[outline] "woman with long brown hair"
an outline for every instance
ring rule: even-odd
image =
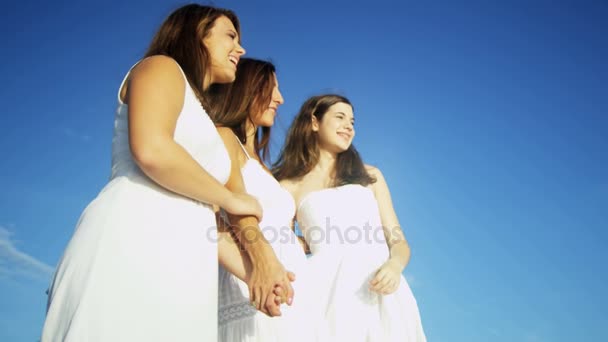
[[[308,261],[309,272],[314,275],[314,280],[306,284],[306,291],[315,294],[318,307],[316,312],[310,312],[308,323],[318,328],[318,341],[425,341],[416,301],[401,273],[409,262],[410,252],[393,207],[389,190],[380,170],[363,163],[352,142],[355,135],[353,106],[346,97],[333,94],[310,97],[302,106],[289,129],[283,149],[273,169],[275,177],[290,191],[297,203],[296,219],[312,254]]]
[[[245,53],[240,44],[239,22],[233,11],[193,4],[176,9],[162,24],[143,59],[129,71],[119,89],[112,150],[112,172],[110,181],[84,211],[74,233],[58,265],[49,292],[47,312],[41,341],[215,341],[217,337],[217,257],[215,207],[221,207],[230,214],[262,216],[260,204],[251,196],[224,187],[231,174],[231,161],[222,140],[203,107],[208,101],[207,91],[212,84],[234,82],[238,59]]]
[[[262,342],[304,340],[305,334],[295,329],[300,322],[297,318],[299,304],[279,310],[279,304],[286,302],[291,305],[293,290],[282,285],[277,286],[277,293],[270,294],[265,312],[278,317],[270,318],[249,304],[247,285],[258,267],[269,267],[270,263],[262,264],[250,257],[252,246],[257,244],[261,251],[265,245],[267,252],[274,257],[263,260],[278,260],[276,267],[285,267],[299,276],[306,261],[305,255],[291,227],[291,221],[295,212],[295,205],[291,196],[274,178],[264,163],[268,154],[268,145],[277,110],[283,101],[279,88],[274,65],[266,61],[244,58],[239,63],[235,82],[211,87],[212,100],[209,113],[216,124],[233,162],[241,171],[243,184],[247,192],[259,200],[265,214],[260,222],[251,222],[248,227],[237,220],[236,225],[242,228],[237,231],[229,231],[236,228],[231,214],[226,218],[232,225],[220,231],[219,314],[219,341],[225,342],[258,341]],[[262,228],[263,235],[255,242],[248,234]],[[299,283],[296,279],[294,287]]]

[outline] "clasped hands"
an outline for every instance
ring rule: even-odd
[[[249,290],[250,304],[258,310],[271,317],[280,316],[282,315],[280,307],[283,304],[291,305],[293,303],[294,293],[291,282],[295,281],[295,273],[285,270],[283,266],[279,263],[270,262],[253,268],[247,282]]]

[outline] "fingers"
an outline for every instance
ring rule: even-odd
[[[293,303],[293,300],[295,293],[292,286],[291,287],[291,282],[296,281],[296,274],[290,271],[287,271],[287,278],[289,282],[287,282],[287,287],[285,288],[286,292],[286,301],[289,306]]]
[[[254,296],[252,300],[251,301],[252,305],[258,310],[262,310],[262,304],[263,306],[264,302],[262,302],[262,297],[261,290],[259,287],[255,287],[254,290]]]
[[[388,273],[381,269],[372,280],[370,283],[370,290],[378,291],[380,287],[384,286],[384,282],[385,282],[388,276]]]
[[[264,306],[264,310],[261,311],[271,317],[281,316],[282,314],[280,310],[280,303],[281,299],[278,297],[272,294],[270,294],[267,299]]]
[[[290,282],[286,282],[288,283],[284,284],[285,288],[284,287],[285,292],[286,302],[288,305],[292,305],[294,296],[295,294]]]
[[[385,281],[382,284],[378,289],[378,292],[382,294],[387,294],[391,293],[389,291],[394,288],[394,280],[389,278]]]
[[[394,277],[388,274],[380,275],[369,283],[373,283],[375,285],[370,286],[370,290],[380,294],[385,295],[395,292],[398,287],[399,283],[399,277]]]
[[[262,290],[260,294],[261,298],[260,299],[260,308],[257,310],[262,310],[262,308],[268,310],[268,300],[274,301],[274,298],[269,298],[275,295],[271,295],[271,291]]]
[[[279,304],[283,304],[287,302],[288,299],[286,295],[284,295],[284,291],[281,285],[275,285],[273,292],[273,293],[276,297],[278,300]]]

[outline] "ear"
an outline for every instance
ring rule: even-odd
[[[312,115],[312,131],[314,132],[318,132],[319,128],[319,123],[316,117],[317,116]]]

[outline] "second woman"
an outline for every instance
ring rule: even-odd
[[[295,204],[291,195],[274,178],[263,162],[267,156],[270,133],[278,108],[284,101],[279,89],[274,66],[268,62],[244,58],[239,61],[235,83],[228,85],[219,85],[212,90],[214,99],[209,111],[227,147],[233,163],[240,166],[244,188],[247,193],[257,198],[262,206],[264,215],[261,221],[247,224],[239,223],[240,229],[232,234],[228,231],[220,232],[220,244],[234,244],[233,253],[226,255],[230,249],[221,247],[219,282],[219,341],[277,341],[294,340],[294,335],[303,336],[294,330],[295,324],[301,322],[298,318],[302,305],[281,308],[283,312],[279,312],[277,304],[285,302],[291,304],[291,290],[282,288],[277,292],[285,295],[261,299],[267,304],[260,312],[250,304],[251,286],[246,286],[251,282],[257,268],[269,265],[252,264],[249,254],[254,248],[274,255],[286,269],[300,276],[306,263],[304,252],[291,228],[292,219],[295,213]],[[264,235],[255,238],[259,228]],[[282,317],[269,317],[261,312]],[[297,279],[292,286],[297,289]]]

